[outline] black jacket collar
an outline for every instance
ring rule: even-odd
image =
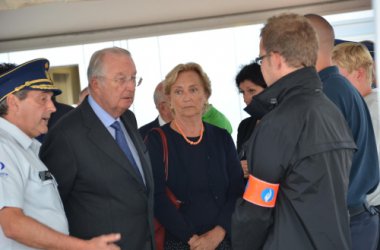
[[[274,83],[269,87],[259,94],[253,97],[251,102],[244,110],[252,116],[253,116],[257,119],[260,119],[266,114],[276,107],[285,97],[288,98],[291,93],[298,94],[300,90],[307,91],[322,91],[322,86],[315,68],[313,67],[306,67],[297,70],[281,78]]]

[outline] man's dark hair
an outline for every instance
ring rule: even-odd
[[[17,67],[17,65],[13,63],[1,63],[0,66],[0,75],[2,75],[8,71],[13,69]]]

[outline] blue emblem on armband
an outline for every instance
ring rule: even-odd
[[[272,200],[274,197],[274,190],[271,188],[267,188],[263,190],[261,194],[261,197],[264,202],[268,202],[272,201]]]

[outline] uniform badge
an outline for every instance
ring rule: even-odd
[[[39,174],[39,178],[42,180],[40,181],[53,180],[53,176],[52,176],[51,172],[47,171],[40,171]]]
[[[4,163],[2,162],[0,162],[0,177],[4,177],[9,175],[8,174],[6,171],[6,167]]]

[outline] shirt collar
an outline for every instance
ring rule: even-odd
[[[330,66],[326,68],[325,68],[322,70],[318,72],[318,74],[322,82],[324,82],[325,79],[330,77],[330,76],[335,74],[339,74],[339,70],[337,66]]]
[[[253,97],[251,102],[244,110],[249,114],[257,119],[261,119],[265,115],[273,109],[287,96],[289,96],[288,92],[293,92],[298,91],[301,89],[311,91],[321,91],[321,82],[320,82],[316,71],[314,67],[304,67],[286,75],[267,88],[259,94]]]
[[[32,146],[32,144],[37,142],[37,141],[32,139],[19,128],[15,125],[7,120],[1,117],[0,118],[0,129],[2,129],[7,132],[6,133],[12,137],[25,149],[27,149]],[[35,146],[37,147],[32,149],[38,151],[38,149],[40,144]]]
[[[109,127],[110,126],[115,122],[115,119],[108,113],[93,99],[91,95],[90,96],[89,94],[88,99],[89,104],[94,111],[97,116],[101,121],[105,127]],[[119,118],[116,120],[120,120]]]
[[[162,119],[161,115],[159,115],[158,118],[159,125],[162,126],[166,124],[168,122],[165,122],[163,118]]]

